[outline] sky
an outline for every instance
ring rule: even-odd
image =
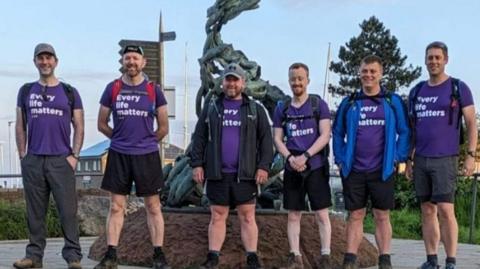
[[[3,1],[1,6],[0,25],[0,47],[2,62],[0,66],[0,78],[3,94],[0,100],[0,174],[17,170],[13,123],[8,129],[8,122],[14,120],[18,89],[23,83],[38,80],[38,74],[33,64],[33,50],[36,44],[42,42],[51,43],[55,48],[60,61],[56,71],[58,77],[78,88],[84,104],[86,124],[85,148],[105,139],[96,129],[96,118],[99,106],[98,102],[106,84],[119,76],[119,40],[124,39],[133,39],[157,41],[160,11],[163,15],[164,31],[176,31],[176,41],[165,42],[165,85],[176,87],[176,119],[170,121],[170,142],[183,148],[184,128],[185,68],[187,68],[187,117],[189,121],[187,132],[192,132],[196,118],[194,111],[194,98],[200,84],[198,59],[201,55],[206,36],[205,32],[206,10],[214,4],[215,0],[140,0],[136,1],[116,0],[89,0],[75,1],[47,0],[41,1],[27,0]],[[441,40],[449,46],[450,61],[446,68],[448,73],[465,81],[472,90],[475,102],[479,103],[480,76],[478,76],[480,57],[477,47],[480,38],[478,34],[480,1],[472,0],[288,0],[262,0],[258,9],[245,12],[225,25],[221,31],[223,42],[233,44],[234,48],[242,50],[250,60],[256,61],[262,68],[262,78],[279,87],[285,92],[289,93],[287,77],[288,67],[293,62],[305,62],[310,68],[310,92],[321,93],[324,85],[328,45],[331,44],[332,60],[338,61],[338,48],[360,33],[359,23],[374,15],[397,37],[402,54],[408,57],[406,63],[422,67],[422,79],[426,78],[424,63],[424,47],[432,41]],[[335,84],[338,77],[331,73],[330,82]],[[185,53],[188,61],[185,66]]]

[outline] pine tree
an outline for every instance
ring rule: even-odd
[[[403,67],[408,56],[402,56],[398,44],[398,40],[395,36],[391,35],[390,30],[386,29],[382,22],[373,15],[368,20],[364,20],[360,25],[361,31],[360,35],[356,37],[352,37],[348,43],[340,47],[339,54],[339,62],[331,62],[330,70],[340,75],[339,86],[329,85],[330,91],[335,95],[339,95],[344,96],[355,90],[360,88],[360,80],[358,74],[361,59],[369,55],[376,55],[382,58],[384,68],[382,84],[387,90],[395,91],[402,87],[408,87],[412,81],[418,78],[421,74],[421,67],[413,67],[411,64],[407,67]]]

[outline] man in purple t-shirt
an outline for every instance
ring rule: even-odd
[[[420,269],[432,269],[437,268],[438,264],[437,252],[441,234],[447,256],[445,269],[455,269],[458,235],[458,229],[454,209],[457,169],[457,163],[462,124],[461,119],[462,114],[467,128],[467,152],[462,173],[466,176],[471,176],[474,171],[474,165],[477,140],[477,130],[475,112],[472,94],[468,86],[460,80],[451,77],[445,73],[445,67],[448,62],[448,48],[443,42],[433,42],[426,47],[425,63],[429,74],[429,80],[420,83],[411,90],[409,97],[409,113],[414,130],[412,149],[407,167],[407,177],[414,180],[417,198],[421,202],[422,220],[422,230],[427,256],[427,261],[421,265]]]
[[[200,184],[205,183],[204,188],[210,204],[211,218],[208,231],[209,247],[206,261],[199,268],[206,269],[218,268],[220,252],[225,238],[226,230],[226,222],[229,212],[229,207],[236,207],[240,223],[243,244],[246,252],[246,268],[252,269],[261,268],[260,262],[257,254],[258,229],[255,220],[255,207],[258,185],[266,182],[273,155],[271,130],[265,109],[259,104],[252,100],[244,93],[246,74],[240,65],[233,63],[226,66],[223,74],[222,83],[223,93],[206,104],[197,122],[192,139],[192,149],[190,155],[194,181]]]
[[[390,255],[392,228],[390,222],[390,210],[394,209],[394,176],[396,164],[406,161],[408,153],[410,132],[403,102],[399,95],[389,92],[380,85],[383,74],[383,66],[381,58],[372,54],[362,59],[359,71],[361,89],[350,96],[343,99],[338,109],[333,127],[333,146],[336,164],[341,172],[345,204],[345,208],[350,211],[347,226],[347,248],[344,255],[343,269],[350,269],[359,268],[356,261],[359,246],[363,237],[363,222],[366,215],[366,207],[369,199],[371,203],[375,225],[375,237],[379,253],[378,269],[392,269]]]
[[[70,269],[81,269],[80,261],[82,257],[79,241],[79,236],[77,216],[77,204],[74,172],[77,164],[84,137],[84,122],[82,101],[76,89],[69,85],[58,80],[54,73],[58,60],[55,50],[51,45],[44,43],[39,43],[34,50],[34,63],[39,73],[39,81],[25,84],[19,91],[17,100],[16,135],[17,146],[21,162],[24,191],[26,203],[29,238],[25,258],[17,261],[12,265],[16,268],[41,268],[46,240],[45,219],[51,192],[56,203],[65,240],[62,255]],[[73,147],[70,143],[71,123],[73,127]]]
[[[331,268],[330,256],[331,227],[328,209],[331,205],[331,193],[328,173],[327,156],[321,154],[321,150],[328,146],[331,131],[330,112],[327,105],[319,96],[309,95],[306,89],[310,81],[308,66],[302,63],[294,63],[289,68],[289,82],[293,96],[290,102],[280,102],[276,108],[273,121],[274,133],[274,141],[278,152],[286,158],[286,162],[284,174],[283,205],[288,211],[288,218],[287,233],[290,248],[286,268],[303,268],[303,261],[301,255],[299,243],[300,239],[300,225],[302,211],[306,209],[305,202],[305,197],[308,193],[311,208],[315,213],[320,235],[322,249],[319,256],[320,268]]]
[[[97,129],[111,140],[104,177],[101,188],[111,193],[111,202],[109,214],[107,221],[107,239],[108,249],[103,259],[94,269],[117,268],[117,248],[124,217],[127,200],[127,196],[131,191],[133,182],[135,182],[136,196],[144,197],[149,229],[153,247],[153,269],[165,269],[169,267],[162,249],[164,237],[164,222],[161,210],[160,193],[164,185],[159,150],[159,143],[168,132],[168,117],[165,97],[160,87],[152,82],[147,81],[142,71],[146,64],[143,49],[139,46],[128,45],[124,48],[122,60],[123,68],[123,75],[118,79],[108,84],[101,98]],[[113,128],[108,125],[110,113],[113,115]],[[158,128],[154,131],[154,123],[156,119]]]

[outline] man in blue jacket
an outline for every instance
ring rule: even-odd
[[[379,269],[391,269],[390,252],[392,230],[389,217],[389,211],[394,208],[394,187],[393,176],[396,164],[406,161],[409,148],[409,138],[410,134],[407,122],[406,110],[399,95],[387,91],[379,85],[383,74],[383,67],[381,58],[371,55],[362,59],[360,69],[361,90],[355,92],[349,97],[344,98],[338,109],[333,129],[333,146],[336,163],[341,173],[346,207],[350,214],[347,225],[347,247],[344,258],[343,269],[358,268],[356,261],[356,253],[363,237],[363,222],[366,212],[367,199],[370,198],[373,209],[376,230],[375,236],[379,253]]]

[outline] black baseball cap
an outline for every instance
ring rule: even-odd
[[[137,53],[143,56],[144,54],[143,48],[141,46],[133,45],[128,45],[124,48],[122,56],[123,55],[124,55],[131,52]]]

